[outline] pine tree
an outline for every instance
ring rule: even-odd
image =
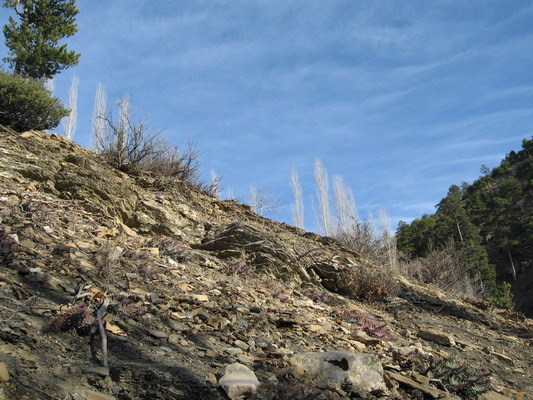
[[[480,276],[490,292],[496,286],[496,275],[495,266],[489,263],[487,251],[483,245],[483,241],[479,229],[472,221],[464,205],[463,193],[458,186],[452,185],[449,190],[447,196],[439,203],[436,215],[438,220],[436,228],[438,239],[442,241],[452,238],[455,242],[460,244],[465,258],[465,269],[470,273],[471,277]],[[465,184],[465,190],[469,189]]]
[[[506,262],[511,273],[514,281],[517,279],[517,274],[514,255],[515,251],[520,251],[520,240],[524,235],[524,223],[518,220],[517,216],[520,212],[520,200],[523,196],[523,191],[520,181],[513,176],[509,176],[502,180],[499,184],[498,188],[492,194],[490,201],[491,214],[489,218],[489,222],[491,226],[495,227],[491,240],[493,246],[502,257]]]
[[[397,249],[409,257],[426,257],[431,251],[435,249],[435,234],[434,234],[436,219],[435,215],[423,215],[421,218],[413,220],[410,225],[400,220],[396,233]]]
[[[9,50],[9,56],[4,59],[12,67],[15,74],[27,76],[37,79],[47,79],[51,78],[63,69],[76,65],[81,54],[68,50],[66,44],[59,44],[61,39],[72,36],[78,30],[74,19],[79,12],[75,4],[75,0],[4,0],[4,7],[13,8],[20,19],[19,23],[11,16],[3,30],[6,40],[6,45]]]

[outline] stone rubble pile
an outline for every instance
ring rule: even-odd
[[[337,242],[256,216],[245,205],[215,200],[181,185],[146,177],[130,177],[101,165],[95,155],[58,136],[31,131],[18,138],[6,133],[0,137],[0,310],[0,398],[121,399],[305,399],[361,398],[365,399],[460,398],[479,390],[485,399],[524,398],[533,388],[533,324],[519,315],[492,308],[485,303],[450,298],[443,292],[398,278],[401,289],[397,296],[380,303],[365,303],[326,290],[335,288],[339,271],[369,262]],[[102,344],[96,317],[104,302],[107,306],[104,324],[107,345]],[[104,346],[109,355],[109,366],[102,365]],[[54,150],[54,159],[45,158]]]

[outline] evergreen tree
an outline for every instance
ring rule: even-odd
[[[522,187],[520,181],[512,176],[508,176],[500,182],[497,189],[493,191],[489,203],[491,211],[489,218],[489,225],[495,228],[490,240],[495,253],[500,255],[500,263],[508,266],[508,271],[512,274],[513,280],[517,280],[517,273],[515,263],[515,252],[520,251],[520,240],[524,235],[524,228],[521,221],[516,217],[519,213],[521,204],[520,200],[523,195]]]
[[[4,7],[13,8],[20,19],[19,23],[11,16],[3,30],[6,40],[6,45],[9,49],[9,57],[4,59],[13,69],[14,73],[31,77],[37,79],[51,78],[61,70],[76,65],[81,54],[68,50],[66,44],[58,44],[61,39],[72,36],[78,30],[74,19],[79,12],[75,4],[75,0],[4,0]]]
[[[533,139],[525,139],[522,144],[522,150],[510,152],[499,166],[490,171],[487,167],[482,167],[482,176],[471,184],[450,187],[447,196],[440,201],[435,214],[416,219],[411,224],[401,223],[398,228],[397,237],[398,249],[408,253],[414,257],[426,257],[434,250],[443,249],[449,239],[461,248],[465,271],[479,283],[483,284],[483,291],[489,300],[501,306],[512,307],[513,301],[510,290],[512,284],[518,297],[518,306],[528,314],[533,316],[533,303],[523,287],[522,277],[527,280],[533,271]]]
[[[442,246],[446,241],[452,238],[455,243],[459,243],[465,258],[465,270],[473,277],[480,276],[487,289],[492,292],[496,285],[496,271],[494,265],[489,264],[487,251],[483,244],[479,229],[472,221],[464,205],[463,196],[463,192],[457,185],[452,185],[449,190],[447,196],[439,203],[437,211],[437,225],[436,229],[439,242]],[[469,190],[465,184],[464,191]]]
[[[411,224],[400,221],[398,228],[396,232],[397,246],[398,250],[399,250],[409,257],[424,257],[435,248],[435,239],[434,230],[436,221],[436,217],[433,215],[423,215],[421,218],[413,220]]]
[[[470,228],[471,224],[461,203],[461,189],[456,185],[452,185],[449,189],[447,196],[441,200],[437,206],[437,218],[436,235],[441,243],[452,237],[456,243],[461,243],[462,245],[465,241],[465,230]]]
[[[57,98],[52,97],[49,91],[39,82],[33,79],[0,71],[0,124],[8,126],[17,131],[21,132],[33,129],[40,130],[50,129],[56,127],[62,118],[69,114],[69,110],[65,109]]]

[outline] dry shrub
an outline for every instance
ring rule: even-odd
[[[154,147],[154,151],[149,154],[143,162],[139,164],[139,168],[143,170],[148,171],[158,176],[174,177],[180,180],[195,183],[198,178],[199,161],[198,160],[199,154],[193,142],[189,142],[185,151],[180,151],[177,146],[169,146],[165,140],[158,140]]]
[[[232,262],[227,264],[223,271],[225,273],[228,275],[237,276],[243,278],[247,278],[252,279],[257,277],[257,272],[252,264],[243,261]]]
[[[296,380],[291,379],[284,382],[277,383],[276,392],[276,400],[311,400],[319,398],[322,393],[321,391],[312,385],[307,384],[300,382]]]
[[[223,189],[221,185],[221,176],[212,175],[210,182],[203,182],[197,179],[194,184],[200,191],[209,196],[218,199],[220,198],[220,195]]]
[[[48,325],[45,329],[45,332],[53,333],[64,332],[74,330],[80,336],[86,336],[95,333],[97,328],[97,321],[93,314],[94,311],[85,303],[77,303],[70,306],[51,319]]]
[[[350,221],[350,225],[346,227],[338,229],[333,236],[336,239],[343,244],[372,259],[377,262],[381,260],[385,261],[385,258],[383,254],[383,247],[380,238],[372,221],[368,219],[361,221],[354,219]]]
[[[464,399],[476,399],[491,388],[490,379],[491,371],[483,368],[475,368],[469,365],[455,362],[452,360],[432,360],[432,362],[425,372],[428,377],[439,380],[443,383],[448,390]]]
[[[390,269],[386,267],[377,267],[357,266],[341,272],[338,282],[340,292],[348,296],[363,300],[376,301],[382,301],[389,297],[396,295],[398,290],[397,284]]]
[[[465,267],[466,264],[464,251],[451,240],[447,242],[445,246],[439,249],[434,250],[425,257],[412,260],[407,260],[400,264],[400,269],[403,274],[424,283],[434,284],[443,290],[463,296],[476,297],[483,295],[483,290],[479,283],[469,275],[468,271]]]
[[[14,238],[3,230],[0,230],[0,261],[6,264],[10,264],[15,257],[16,253],[18,249],[18,245]]]
[[[148,172],[158,176],[172,177],[196,184],[198,179],[199,155],[194,143],[189,142],[186,150],[182,151],[175,146],[169,145],[164,139],[160,138],[162,131],[152,131],[145,121],[137,120],[131,115],[128,96],[125,97],[117,103],[119,116],[115,119],[111,113],[105,113],[105,104],[95,115],[95,145],[96,151],[104,156],[107,162],[122,171],[131,173]]]
[[[141,164],[145,163],[150,160],[166,151],[166,147],[162,147],[159,138],[161,131],[150,131],[146,122],[142,121],[137,121],[132,118],[129,111],[129,100],[127,96],[120,100],[117,104],[119,115],[118,119],[114,119],[111,113],[104,115],[98,115],[97,118],[102,121],[101,131],[95,140],[96,152],[103,154],[108,162],[119,170],[128,172],[138,170]]]
[[[108,311],[114,314],[119,315],[136,320],[147,313],[146,306],[143,300],[140,299],[139,296],[134,295],[125,293],[115,293],[113,297],[114,302],[109,306]]]
[[[124,251],[122,248],[108,244],[104,244],[100,249],[95,256],[95,261],[96,265],[99,270],[99,275],[108,278],[114,277],[115,274],[118,267],[122,266],[122,258]]]
[[[155,257],[146,250],[133,250],[129,249],[124,252],[124,261],[132,265],[136,268],[140,275],[146,278],[152,279],[156,278],[159,272],[155,261]]]
[[[189,261],[193,258],[193,254],[190,248],[184,246],[182,242],[167,236],[155,236],[146,244],[150,247],[154,247],[158,248],[161,256],[165,256],[169,257],[178,262],[185,262]]]
[[[342,304],[341,301],[322,290],[314,288],[306,288],[300,291],[305,296],[315,301],[321,302],[328,305],[333,306],[337,306]]]
[[[377,316],[363,311],[351,309],[341,309],[337,314],[340,319],[357,325],[370,336],[383,340],[393,340],[394,337],[387,327],[385,322]]]
[[[491,371],[487,369],[472,365],[465,364],[458,362],[452,358],[444,359],[437,357],[432,354],[424,352],[414,347],[413,350],[406,354],[401,354],[394,351],[392,355],[394,361],[403,369],[413,370],[426,377],[433,380],[438,381],[450,392],[463,399],[473,399],[477,398],[485,392],[491,389]]]

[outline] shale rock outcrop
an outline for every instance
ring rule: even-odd
[[[106,165],[98,155],[59,135],[33,131],[19,134],[0,127],[0,399],[214,399],[235,398],[267,399],[416,398],[474,398],[483,392],[484,398],[524,398],[533,392],[533,323],[519,314],[499,309],[481,300],[453,298],[439,289],[411,282],[396,274],[397,292],[380,302],[362,301],[341,291],[343,276],[353,270],[382,268],[336,241],[258,216],[247,205],[211,198],[187,183],[153,176],[125,174]],[[241,379],[222,379],[229,370]]]

